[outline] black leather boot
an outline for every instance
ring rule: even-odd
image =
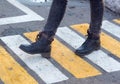
[[[51,52],[51,45],[50,45],[53,40],[53,38],[54,34],[49,32],[41,32],[37,35],[36,42],[32,43],[29,45],[25,45],[23,44],[19,46],[20,49],[27,53],[32,54],[39,54],[39,53],[43,54],[43,57],[48,58],[50,58],[50,54],[49,56],[44,55],[46,54],[49,55],[47,54]]]
[[[94,51],[100,49],[100,36],[96,34],[92,33],[91,34],[88,30],[87,34],[88,32],[88,36],[86,40],[75,52],[75,54],[80,55],[78,56],[83,56],[89,54]]]

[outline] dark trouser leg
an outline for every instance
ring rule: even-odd
[[[49,15],[48,19],[43,31],[38,34],[37,41],[29,45],[20,45],[20,49],[21,49],[26,52],[32,54],[43,53],[50,52],[51,50],[51,45],[50,45],[53,40],[53,36],[54,36],[61,21],[64,15],[66,7],[67,1],[68,0],[53,0],[53,1]],[[45,57],[44,55],[43,57]],[[48,56],[47,58],[49,58]]]
[[[103,0],[90,0],[91,12],[91,19],[89,31],[92,33],[99,34],[101,30],[102,21],[103,17],[103,13],[104,9],[103,4]]]
[[[102,0],[90,0],[91,12],[91,20],[89,30],[87,31],[88,35],[88,37],[84,43],[82,44],[83,45],[79,47],[75,52],[76,54],[80,56],[85,56],[83,55],[89,54],[95,50],[98,50],[100,47],[100,34],[102,21],[103,15],[103,9],[104,11],[103,2]]]
[[[56,32],[58,27],[60,23],[63,18],[66,8],[67,2],[67,0],[53,0],[53,1],[50,11],[48,19],[46,24],[44,28],[44,31],[51,31]]]

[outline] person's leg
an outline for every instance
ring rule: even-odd
[[[90,0],[91,10],[91,19],[89,31],[92,33],[94,33],[98,35],[100,34],[102,22],[103,16],[104,7],[103,0]]]
[[[66,9],[67,1],[68,0],[53,0],[53,1],[49,15],[47,22],[44,28],[44,31],[49,31],[56,32],[57,29],[64,15]]]
[[[88,33],[88,37],[84,43],[75,51],[76,54],[80,56],[83,56],[92,52],[95,50],[101,49],[100,48],[100,36],[102,21],[103,17],[103,13],[104,9],[103,0],[90,0],[91,14],[91,19],[90,26],[87,32]]]
[[[64,15],[67,3],[67,0],[53,0],[52,4],[48,18],[48,19],[43,31],[38,34],[36,42],[33,43],[29,45],[23,45],[25,44],[20,45],[20,49],[21,49],[26,52],[32,54],[43,53],[50,52],[51,50],[51,45],[50,45],[53,40],[53,38],[61,21]]]

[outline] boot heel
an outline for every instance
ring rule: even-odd
[[[101,47],[100,46],[95,49],[95,50],[99,50]]]
[[[41,56],[45,58],[50,59],[51,57],[51,52],[47,52],[45,53],[41,53]]]

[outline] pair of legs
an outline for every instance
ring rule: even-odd
[[[29,45],[20,45],[20,48],[24,51],[31,54],[42,53],[50,52],[51,50],[51,45],[50,45],[52,42],[54,38],[54,36],[60,23],[63,18],[66,8],[67,2],[67,0],[53,0],[52,4],[48,18],[48,19],[43,31],[38,34],[36,42],[33,43]],[[90,26],[87,32],[88,32],[88,37],[84,43],[74,52],[78,55],[79,55],[79,56],[88,54],[95,50],[100,48],[100,34],[102,21],[103,15],[103,11],[104,7],[103,4],[103,0],[90,0],[91,14],[91,19]]]

